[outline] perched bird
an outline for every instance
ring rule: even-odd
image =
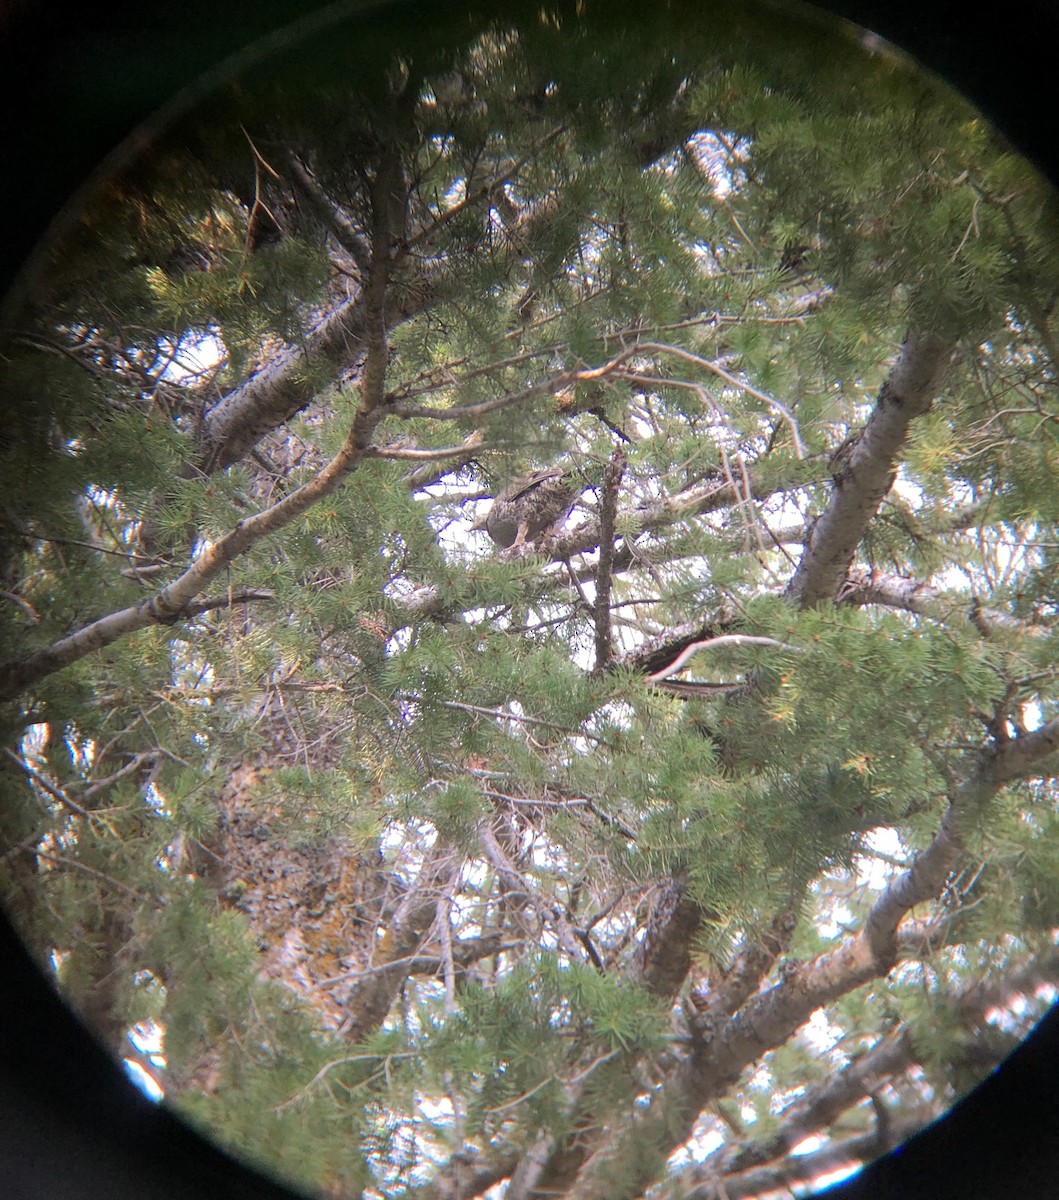
[[[497,545],[504,548],[518,546],[560,525],[570,513],[580,490],[575,486],[573,474],[562,468],[553,468],[535,473],[512,484],[501,491],[486,514],[472,525],[472,529],[485,530]]]

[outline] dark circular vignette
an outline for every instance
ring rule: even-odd
[[[318,22],[363,7],[400,15],[401,1],[327,4],[314,0],[183,0],[179,5],[147,0],[103,0],[74,7],[49,0],[0,0],[0,110],[5,118],[0,147],[0,209],[5,217],[0,249],[0,299],[9,293],[33,248],[78,190],[137,128],[235,55],[276,43],[294,22]],[[214,1197],[280,1200],[294,1191],[265,1179],[193,1133],[168,1111],[145,1098],[58,998],[0,913],[0,1194],[10,1200],[203,1200]],[[1059,1017],[1057,1005],[1004,1065],[935,1125],[844,1183],[818,1194],[832,1200],[984,1200],[992,1197],[1053,1195],[1059,1166]],[[1054,133],[1059,100],[1054,87],[1055,46],[1059,46],[1059,7],[1051,0],[1028,0],[988,24],[975,20],[957,0],[818,0],[815,6],[870,29],[964,92],[1028,159],[1059,186],[1059,142]],[[465,0],[476,7],[502,9],[508,0]],[[640,16],[659,0],[641,0],[629,10]],[[790,10],[777,4],[778,21]]]
[[[154,0],[99,0],[93,5],[75,5],[69,0],[0,0],[0,110],[6,117],[0,148],[0,175],[6,236],[0,242],[0,296],[5,295],[25,258],[72,195],[141,124],[238,54],[247,60],[303,30],[357,11],[387,11],[399,26],[404,0],[184,0],[179,7]],[[1054,0],[1025,0],[1009,14],[987,24],[972,20],[959,0],[816,0],[816,4],[773,0],[779,22],[792,12],[820,9],[860,25],[892,42],[965,93],[1029,160],[1054,181],[1059,180],[1059,148],[1051,118],[1059,107],[1054,90],[1054,48],[1059,42],[1059,4]],[[625,8],[634,19],[666,0],[612,0],[607,8]],[[499,12],[513,0],[464,0],[465,7]]]

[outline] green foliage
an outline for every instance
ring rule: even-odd
[[[568,1116],[562,1084],[582,1075],[592,1080],[586,1100],[590,1109],[602,1116],[623,1097],[623,1064],[638,1054],[659,1052],[665,1041],[659,1030],[659,1004],[639,988],[606,977],[590,966],[570,962],[553,953],[538,953],[513,968],[493,989],[470,986],[460,992],[458,1011],[431,1030],[422,1047],[423,1061],[440,1074],[447,1073],[465,1096],[476,1119],[500,1131],[504,1123],[498,1115],[517,1107],[525,1110],[529,1121],[521,1137],[530,1139],[539,1127],[561,1133]]]
[[[907,1029],[937,1096],[956,1096],[980,1067],[975,987],[1010,968],[1048,970],[1059,905],[1053,760],[1042,756],[959,818],[954,870],[903,924],[888,974],[831,989],[810,1025],[772,1032],[767,1006],[862,930],[885,888],[936,837],[965,780],[1055,716],[1059,433],[1053,333],[1059,234],[1054,198],[962,102],[896,59],[813,24],[779,46],[769,12],[674,2],[630,28],[596,4],[514,5],[475,20],[435,4],[398,61],[382,48],[393,29],[379,12],[216,96],[215,122],[177,126],[73,220],[5,346],[0,394],[10,415],[0,456],[0,657],[56,655],[5,715],[0,885],[33,946],[121,1054],[130,1024],[152,1021],[162,1037],[172,1101],[230,1147],[328,1195],[451,1195],[467,1162],[497,1168],[554,1138],[541,1194],[583,1183],[586,1200],[640,1193],[677,1168],[670,1152],[688,1146],[698,1081],[714,1070],[710,1037],[729,1037],[726,1097],[756,1138],[782,1129],[785,1109],[892,1030]],[[888,420],[895,355],[909,330],[948,339],[956,353],[931,406],[884,452],[861,436],[873,413]],[[566,521],[523,548],[501,551],[477,522],[503,487],[557,465],[579,490]],[[800,610],[787,589],[798,566],[823,572],[818,541],[843,522],[853,548],[826,603]],[[209,576],[171,627],[150,622],[150,601],[242,537],[249,543]],[[739,1015],[696,1022],[696,1000],[739,992]],[[876,455],[885,498],[868,494],[853,455]],[[600,553],[602,516],[618,473],[611,558]],[[917,1113],[932,1097],[908,1076],[893,1083]],[[379,184],[394,167],[405,189],[388,208]]]

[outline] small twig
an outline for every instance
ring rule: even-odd
[[[487,859],[508,888],[513,892],[524,894],[542,918],[551,918],[560,945],[575,960],[584,961],[586,955],[571,926],[558,905],[550,905],[539,898],[539,891],[521,872],[500,844],[492,827],[488,821],[483,821],[479,828],[479,839]]]
[[[145,563],[154,564],[156,560],[151,556],[138,554],[128,549],[119,550],[83,540],[50,536],[42,534],[31,534],[34,540],[58,546],[73,546],[91,550],[97,553],[118,557],[126,560],[135,559],[143,559]]]
[[[229,608],[239,604],[257,601],[269,601],[275,598],[275,593],[270,590],[255,589],[229,593],[223,596],[205,597],[201,600],[186,605],[181,615],[187,617],[199,615],[207,611],[220,608]]]
[[[730,385],[757,399],[780,414],[790,429],[798,458],[805,458],[806,452],[800,434],[796,418],[787,406],[730,373],[717,363],[709,361],[682,348],[664,343],[646,342],[640,344],[639,351],[670,354],[710,372]]]
[[[133,773],[146,763],[154,764],[161,755],[159,750],[152,750],[137,754],[123,767],[109,776],[92,784],[79,793],[78,799],[82,802],[92,798],[123,778]]]
[[[251,149],[257,163],[261,165],[276,181],[281,181],[282,177],[264,158],[256,146],[245,127],[241,125],[240,127]]]
[[[636,831],[620,818],[610,814],[601,809],[590,799],[584,798],[584,806],[603,823],[616,829],[625,837],[634,842],[637,837]]]
[[[287,1100],[271,1109],[277,1114],[286,1110],[307,1097],[312,1089],[325,1078],[328,1073],[336,1067],[350,1063],[364,1061],[382,1061],[387,1065],[391,1060],[416,1057],[418,1052],[396,1052],[385,1055],[373,1054],[364,1054],[345,1056],[326,1063],[307,1084],[296,1092]],[[378,1078],[378,1073],[370,1078]]]
[[[34,852],[36,856],[59,865],[79,871],[116,889],[138,900],[150,900],[155,899],[148,894],[141,892],[102,872],[72,859],[46,852],[38,847]]]
[[[457,375],[455,370],[470,361],[469,356],[451,360],[421,373],[408,382],[397,387],[387,395],[387,402],[395,404],[425,394],[431,394],[448,385],[459,391],[475,379],[522,365],[537,358],[553,358],[559,348],[556,343],[543,348],[500,359]]]
[[[441,960],[435,956],[417,951],[409,955],[393,959],[381,964],[353,969],[315,982],[314,987],[321,988],[352,980],[357,980],[387,973],[399,967],[409,966],[408,974],[420,974],[428,971],[436,973],[442,966]],[[461,953],[453,948],[453,963],[461,968],[479,957],[488,957],[518,948],[520,943],[516,941],[506,941],[475,947],[473,956],[467,957],[467,940],[459,943]]]
[[[569,727],[560,723],[549,721],[543,718],[517,714],[500,709],[485,707],[464,702],[450,701],[443,701],[442,706],[449,709],[487,716],[497,719],[512,721],[521,724],[538,726],[552,729],[570,736],[579,736],[597,742],[601,740],[594,736]]]
[[[484,1109],[485,1113],[493,1115],[507,1111],[520,1105],[547,1086],[555,1081],[555,1077],[549,1076],[528,1091],[501,1105]]]
[[[594,672],[599,673],[606,669],[612,657],[612,632],[609,607],[612,582],[617,495],[627,458],[619,447],[613,453],[604,473],[600,502],[600,544],[596,583],[596,596],[594,610],[596,662]]]
[[[430,418],[440,420],[473,419],[520,404],[544,395],[561,393],[577,382],[589,382],[603,378],[615,372],[635,352],[627,348],[599,367],[564,371],[525,388],[474,404],[459,405],[447,408],[414,405],[386,400],[387,414],[403,419]]]
[[[597,1057],[580,1072],[569,1080],[559,1080],[568,1088],[576,1087],[601,1066],[617,1057],[621,1051],[615,1049]]]

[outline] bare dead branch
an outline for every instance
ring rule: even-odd
[[[790,430],[795,451],[799,459],[807,456],[794,413],[785,405],[730,373],[718,362],[705,359],[682,348],[665,343],[647,341],[639,343],[638,350],[642,353],[666,354],[681,359],[719,378],[730,386],[746,393],[780,414]]]
[[[727,646],[765,646],[789,650],[797,648],[771,637],[739,634],[723,634],[693,642],[682,649],[674,661],[658,671],[646,676],[649,683],[660,683],[680,671],[693,656],[701,650]]]

